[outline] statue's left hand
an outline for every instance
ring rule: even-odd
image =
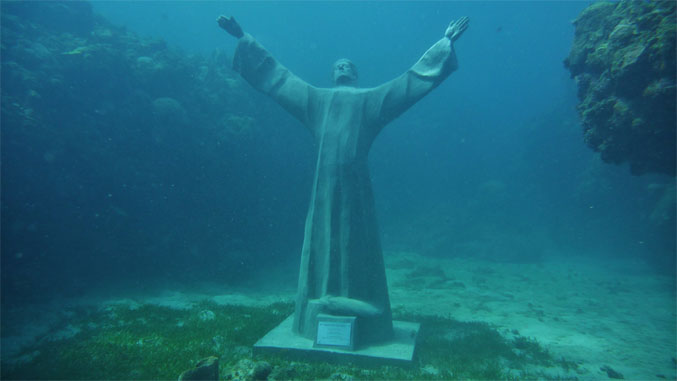
[[[449,38],[454,43],[464,32],[468,27],[469,19],[465,16],[455,21],[451,21],[445,32],[445,36]]]
[[[234,17],[231,16],[227,17],[222,15],[218,17],[217,22],[221,28],[227,31],[231,35],[239,39],[244,35],[244,33],[241,27]]]

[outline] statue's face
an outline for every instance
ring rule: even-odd
[[[333,68],[333,78],[335,85],[340,86],[355,86],[358,77],[356,67],[350,60],[346,59],[341,59],[334,63]]]

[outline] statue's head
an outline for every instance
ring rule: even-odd
[[[345,59],[340,59],[334,63],[332,72],[332,76],[335,86],[356,86],[358,75],[356,67],[350,60],[343,58]]]

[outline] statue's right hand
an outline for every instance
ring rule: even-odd
[[[468,27],[469,20],[468,17],[461,17],[460,19],[451,22],[445,32],[445,36],[449,38],[454,43],[463,33]]]
[[[241,27],[234,17],[230,16],[224,16],[222,15],[218,17],[217,21],[220,27],[225,30],[231,35],[237,38],[241,38],[244,34],[244,33]]]

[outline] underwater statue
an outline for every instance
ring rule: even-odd
[[[234,56],[233,68],[252,86],[271,97],[309,129],[314,138],[318,153],[309,209],[306,222],[294,319],[294,333],[313,339],[317,329],[316,319],[319,314],[356,317],[355,335],[363,345],[388,340],[394,334],[383,259],[367,160],[369,149],[382,128],[435,88],[458,67],[453,44],[469,26],[467,16],[451,22],[440,40],[427,50],[414,66],[393,80],[374,88],[355,88],[358,75],[355,65],[347,59],[338,60],[333,67],[334,88],[319,88],[306,83],[282,65],[250,35],[245,33],[233,17],[220,16],[217,21],[220,27],[239,40]]]

